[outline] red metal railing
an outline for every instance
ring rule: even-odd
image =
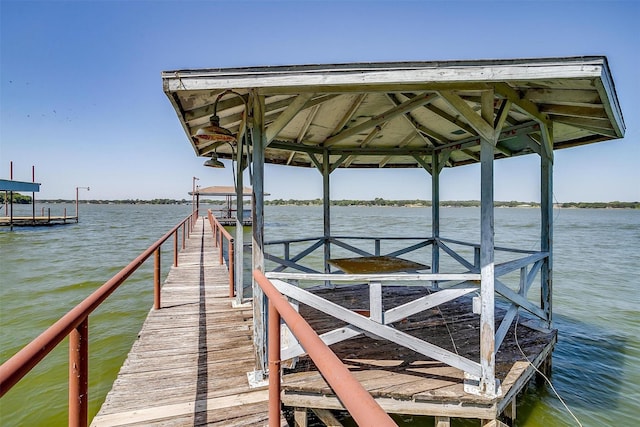
[[[296,336],[323,376],[359,426],[372,426],[381,427],[397,425],[357,380],[329,347],[325,344],[311,327],[289,303],[288,301],[259,270],[254,270],[253,276],[269,300],[268,313],[268,343],[269,375],[269,427],[280,427],[280,316],[284,319],[292,333]]]
[[[193,226],[198,217],[197,209],[168,232],[114,276],[17,353],[0,366],[0,398],[6,393],[62,341],[66,336],[70,336],[69,347],[69,426],[86,426],[88,421],[88,316],[117,289],[132,274],[153,254],[155,259],[154,272],[154,309],[160,309],[160,248],[165,241],[174,235],[174,265],[177,265],[177,247],[179,228],[183,227],[183,248],[185,233],[193,230]],[[184,227],[188,224],[188,230]]]
[[[220,223],[209,208],[207,214],[212,230],[216,247],[220,247],[219,254],[219,262],[221,266],[224,262],[222,246],[224,242],[225,238],[228,243],[228,260],[229,282],[229,297],[235,297],[234,278],[234,239],[230,234]]]

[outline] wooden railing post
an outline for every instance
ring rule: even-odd
[[[182,226],[182,249],[184,250],[186,247],[186,223],[183,223]]]
[[[281,362],[280,358],[281,346],[280,338],[281,334],[280,319],[280,315],[271,301],[269,299],[268,310],[268,354],[269,376],[269,410],[268,415],[269,423],[269,427],[280,427],[280,409],[281,405],[280,398],[280,391],[281,387],[280,380],[280,370]]]
[[[74,427],[86,427],[88,419],[88,316],[69,334],[69,404],[68,425]]]
[[[161,250],[159,246],[154,253],[154,309],[159,310],[161,307],[161,298],[160,294],[161,290],[160,282],[161,278]]]

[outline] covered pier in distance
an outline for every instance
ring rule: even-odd
[[[244,207],[241,216],[236,209],[237,203],[234,204],[234,197],[237,197],[237,192],[235,186],[208,186],[210,187],[199,188],[194,192],[189,192],[189,195],[196,195],[196,205],[199,207],[201,197],[224,197],[225,201],[223,208],[213,209],[213,213],[222,225],[229,225],[236,226],[240,224],[247,226],[252,224],[252,202],[249,203],[248,208]],[[251,188],[243,187],[242,194],[242,198],[251,198],[252,194]]]
[[[163,87],[197,156],[236,161],[238,188],[242,188],[242,170],[252,167],[253,209],[252,261],[254,270],[265,273],[279,293],[286,295],[356,375],[386,413],[433,415],[439,427],[448,425],[451,417],[479,418],[494,424],[533,375],[533,370],[548,361],[557,336],[553,326],[553,151],[624,137],[625,126],[606,57],[584,57],[459,61],[336,64],[163,71]],[[337,169],[375,168],[379,169],[422,168],[429,174],[432,198],[431,227],[414,236],[398,236],[398,240],[377,237],[374,223],[368,236],[333,236],[331,229],[331,173]],[[297,240],[268,242],[264,230],[264,163],[316,168],[323,183],[324,235],[306,237],[301,229]],[[496,247],[494,240],[494,161],[524,155],[536,155],[540,164],[530,172],[539,175],[541,211],[539,245],[535,250]],[[478,179],[481,185],[480,240],[476,242],[455,241],[440,233],[440,176],[443,169],[480,163]],[[342,403],[305,358],[305,350],[285,333],[279,358],[285,367],[303,366],[303,372],[284,368],[282,398],[286,406],[321,410],[341,408]],[[255,280],[251,295],[243,295],[241,275],[236,275],[236,302],[252,298],[256,382],[269,374],[267,347],[267,300]],[[453,313],[473,328],[462,328],[457,337],[455,326],[443,322],[453,341],[464,339],[471,343],[467,351],[457,350],[427,331],[438,323],[428,317],[434,308]],[[340,265],[367,264],[374,257],[402,264],[408,260],[419,264],[406,271],[339,270]],[[525,356],[510,349],[517,325],[518,341],[532,340],[541,344]],[[322,266],[306,263],[306,256],[315,251],[322,251]],[[383,342],[378,351],[362,350],[362,339]],[[392,367],[409,366],[423,383]],[[236,250],[236,265],[242,265],[242,250]],[[235,245],[243,246],[241,228]],[[304,425],[304,417],[297,413],[296,422]],[[504,310],[495,308],[499,299]]]

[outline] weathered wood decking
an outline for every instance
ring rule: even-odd
[[[255,369],[252,342],[252,308],[232,308],[230,300],[227,267],[218,263],[218,249],[214,246],[209,222],[200,217],[179,257],[178,267],[172,267],[162,289],[162,310],[151,310],[110,392],[91,426],[143,425],[148,426],[262,426],[267,424],[268,412],[268,392],[266,388],[249,388],[247,373]]]
[[[508,405],[514,403],[516,398],[535,374],[534,364],[538,368],[550,356],[557,338],[557,330],[540,330],[520,317],[516,328],[513,323],[496,356],[496,377],[501,381],[502,395],[496,398],[489,398],[466,393],[463,388],[463,371],[425,357],[392,342],[363,335],[331,346],[332,350],[344,361],[357,379],[372,395],[387,413],[422,415],[448,418],[469,418],[493,420],[500,416]],[[424,339],[443,348],[474,360],[479,359],[479,316],[472,313],[470,297],[462,297],[393,324],[396,329]],[[284,370],[282,402],[287,406],[341,410],[343,406],[307,356],[301,358],[295,370]],[[319,289],[313,293],[353,309],[360,309],[368,305],[368,285],[357,285],[332,289]],[[384,286],[383,293],[387,308],[395,307],[431,291],[422,286]],[[301,304],[299,311],[319,334],[343,326],[343,322]],[[506,311],[496,307],[496,324],[500,323]],[[442,420],[437,425],[450,425]]]

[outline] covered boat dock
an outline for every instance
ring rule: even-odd
[[[256,278],[263,275],[316,329],[387,413],[435,415],[437,427],[448,426],[452,417],[481,418],[484,425],[500,423],[499,417],[537,370],[549,363],[557,332],[553,327],[553,162],[555,150],[622,138],[625,127],[606,57],[583,57],[498,60],[336,64],[166,71],[162,74],[164,89],[197,156],[232,159],[237,165],[237,188],[242,188],[242,170],[251,166],[253,209],[252,263]],[[331,233],[331,173],[338,168],[422,168],[429,174],[432,200],[431,227],[418,236],[399,236],[396,240],[372,235],[362,236],[337,236]],[[304,407],[321,410],[345,407],[305,358],[305,349],[284,329],[278,360],[267,357],[267,299],[259,282],[254,280],[251,295],[243,295],[242,274],[236,274],[236,306],[252,300],[255,370],[250,377],[260,384],[263,378],[280,379],[269,367],[283,366],[282,402],[297,409],[296,424],[305,425]],[[288,240],[268,242],[264,227],[264,163],[316,168],[323,185],[324,235]],[[540,187],[540,237],[537,249],[496,247],[494,239],[494,162],[523,155],[537,155]],[[480,242],[465,242],[448,239],[440,233],[440,175],[443,169],[480,163]],[[351,272],[337,270],[343,259],[383,257],[420,264],[407,271]],[[468,340],[468,351],[457,350],[426,331],[437,319],[454,341]],[[513,351],[511,341],[516,340],[538,342],[537,350],[529,355]],[[452,317],[475,325],[469,335],[456,335]],[[418,379],[407,377],[409,370],[431,380],[430,386],[416,389]],[[322,251],[322,266],[305,263],[308,254]],[[409,366],[406,372],[391,374],[389,366]],[[242,265],[243,250],[235,250],[235,266]],[[241,227],[234,244],[244,247]],[[429,321],[432,308],[444,314]],[[361,345],[364,338],[383,345]],[[399,348],[407,358],[398,361]]]

